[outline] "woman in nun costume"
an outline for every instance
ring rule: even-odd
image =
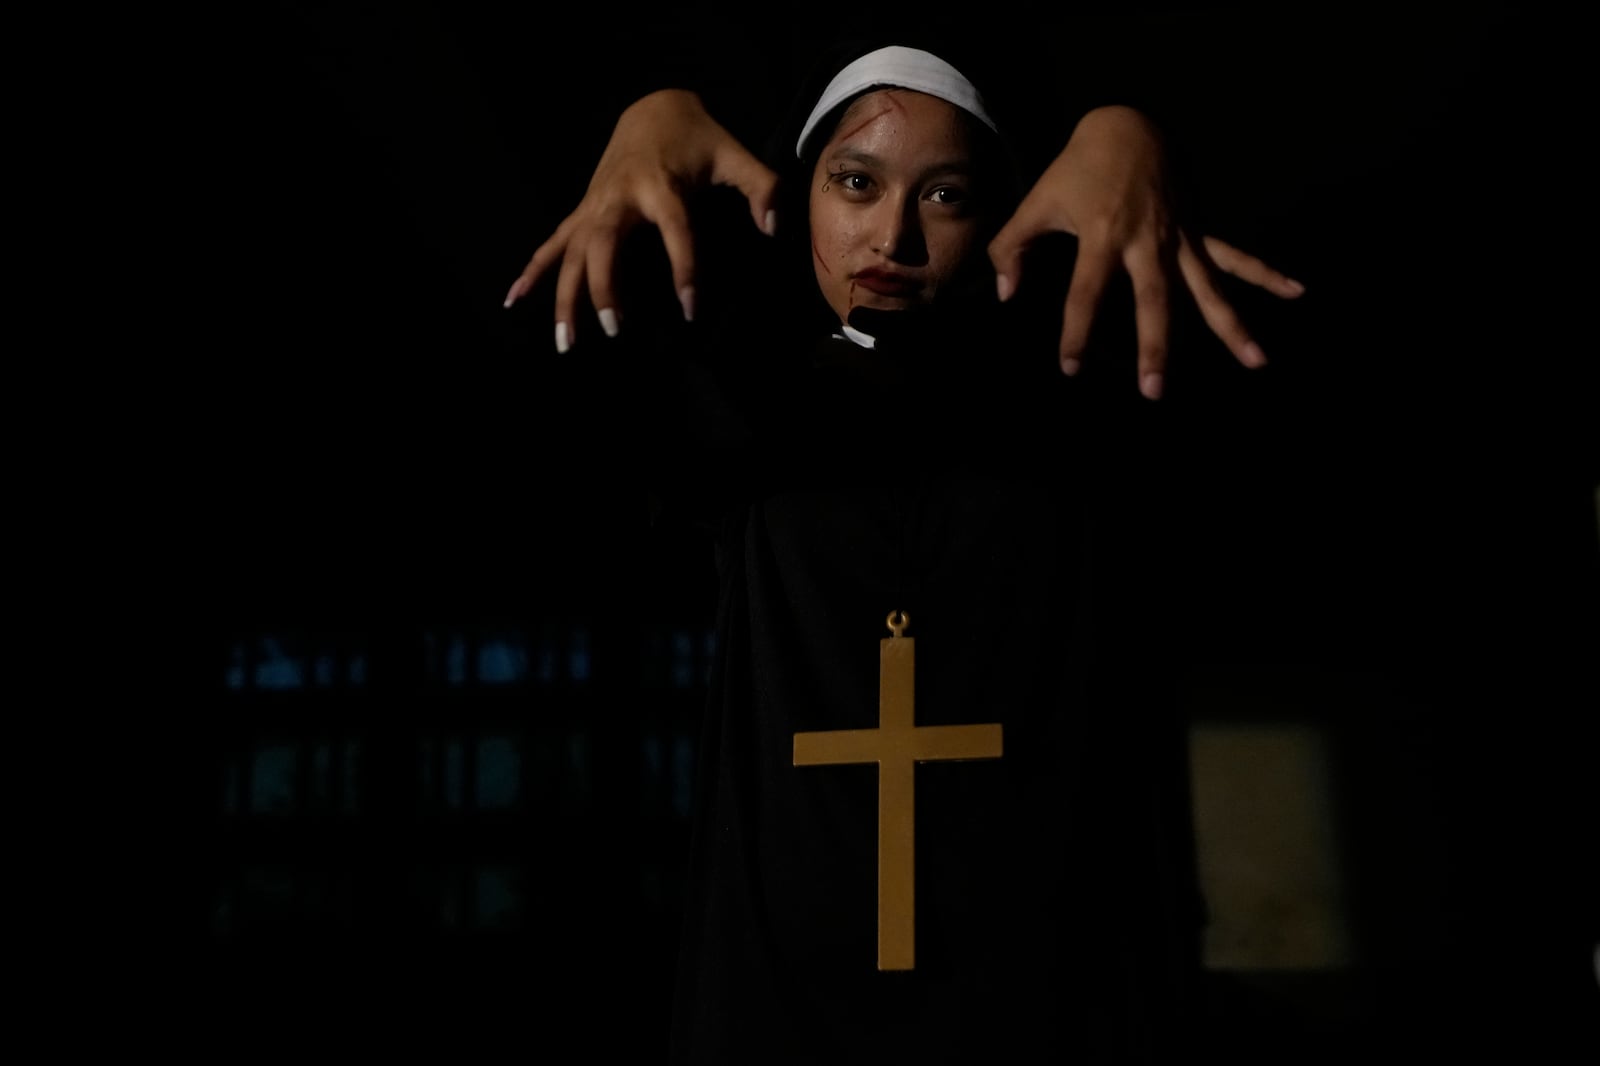
[[[1140,470],[1162,446],[1145,402],[1062,373],[1054,356],[1061,304],[1020,294],[1002,302],[986,251],[1026,189],[1001,115],[945,49],[894,41],[859,44],[829,56],[768,149],[787,226],[772,239],[702,244],[693,322],[660,333],[632,324],[610,345],[609,367],[645,377],[661,522],[694,522],[713,537],[718,571],[717,648],[702,739],[672,1035],[673,1063],[1155,1062],[1188,1043],[1201,916],[1189,842],[1183,732],[1163,675],[1157,488]],[[1074,462],[1087,452],[1120,456],[1117,463]],[[529,291],[526,273],[507,303]]]

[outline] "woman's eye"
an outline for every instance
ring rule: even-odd
[[[953,206],[966,203],[969,198],[969,193],[964,189],[952,186],[940,186],[930,191],[929,197],[936,203]]]
[[[870,180],[866,175],[858,173],[850,173],[839,176],[838,183],[845,189],[855,192],[863,192],[870,188],[871,184]]]

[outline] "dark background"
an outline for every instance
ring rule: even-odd
[[[169,976],[118,986],[129,1002],[169,1002],[244,1046],[260,1041],[473,1054],[509,1039],[519,1054],[564,1033],[597,1047],[654,1051],[666,1019],[691,762],[710,623],[710,554],[695,540],[650,529],[625,450],[629,429],[574,392],[609,380],[590,360],[554,358],[547,289],[509,313],[499,301],[531,251],[577,201],[618,110],[666,63],[701,72],[741,133],[799,53],[842,9],[721,20],[717,67],[676,49],[692,13],[640,14],[405,3],[268,6],[186,26],[205,41],[154,80],[180,166],[169,191],[194,249],[157,303],[188,352],[171,417],[152,427],[177,491],[159,536],[197,592],[155,679],[169,706],[154,775],[167,802],[110,924]],[[1597,507],[1587,225],[1573,26],[1469,4],[1423,18],[1332,8],[1145,7],[1037,27],[1019,55],[1121,83],[1134,70],[1189,146],[1194,195],[1221,233],[1309,285],[1294,305],[1233,289],[1274,363],[1258,375],[1235,370],[1189,315],[1161,416],[1169,454],[1185,648],[1196,672],[1287,679],[1346,753],[1333,785],[1347,828],[1358,963],[1340,972],[1218,986],[1215,1046],[1234,1059],[1391,1047],[1533,1049],[1594,1032],[1593,719]],[[1120,456],[1067,457],[1116,469]]]

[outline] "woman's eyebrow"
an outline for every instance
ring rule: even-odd
[[[845,160],[871,168],[882,168],[884,165],[882,160],[874,154],[858,149],[847,147],[842,147],[831,153],[828,159],[829,163]]]

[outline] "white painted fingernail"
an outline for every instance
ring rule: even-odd
[[[1158,400],[1162,394],[1163,379],[1160,373],[1151,372],[1145,374],[1141,379],[1141,391],[1146,398],[1152,400]]]
[[[769,209],[765,215],[763,226],[764,233],[769,236],[775,236],[777,229],[777,218],[775,210]]]
[[[1000,302],[1005,302],[1011,297],[1013,290],[1012,283],[1008,276],[1004,274],[997,274],[996,279],[997,295]]]
[[[555,345],[559,354],[565,354],[571,346],[571,332],[569,324],[565,322],[558,322],[555,326]]]
[[[1305,285],[1299,281],[1294,279],[1286,279],[1286,286],[1296,296],[1303,294],[1306,289]]]
[[[1061,359],[1061,368],[1063,373],[1068,376],[1075,376],[1078,372],[1080,368],[1080,362],[1077,358],[1069,357]]]
[[[678,294],[685,321],[693,322],[695,306],[695,291],[693,286],[684,286]]]
[[[619,330],[618,316],[613,308],[601,308],[596,314],[603,330],[608,337],[617,337]]]
[[[1256,368],[1266,365],[1267,360],[1265,354],[1259,345],[1254,340],[1245,344],[1241,350],[1241,359],[1247,367]]]

